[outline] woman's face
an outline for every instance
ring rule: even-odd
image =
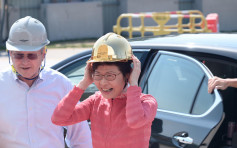
[[[96,86],[102,94],[104,98],[109,99],[115,98],[119,96],[122,92],[125,85],[125,79],[123,75],[119,70],[117,66],[113,65],[100,65],[95,71],[93,74],[93,76],[94,82]]]

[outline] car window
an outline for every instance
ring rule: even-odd
[[[210,108],[210,107],[214,102],[215,96],[211,94],[210,95],[207,91],[208,88],[207,87],[208,80],[206,76],[200,88],[200,90],[198,94],[195,102],[194,105],[192,112],[192,114],[194,114],[198,115],[203,113]]]
[[[64,74],[64,75],[70,79],[73,84],[73,85],[77,85],[82,79],[84,76],[84,72],[87,60],[90,58],[88,57],[86,58],[84,58],[77,61],[64,67],[64,68],[59,71]],[[87,98],[91,95],[95,93],[94,92],[98,90],[94,84],[91,84],[85,91],[82,97],[81,96],[81,101],[82,101]]]
[[[78,84],[83,77],[84,75],[84,70],[86,65],[86,61],[90,58],[86,58],[79,60],[73,63],[66,66],[61,70],[59,71],[61,72],[71,80],[74,85]]]
[[[144,53],[142,52],[134,52],[134,54],[140,61]]]
[[[80,60],[68,66],[61,71],[72,81],[74,85],[78,84],[82,79],[84,75],[84,70],[86,65],[86,61],[89,59],[87,58]]]
[[[154,66],[151,72],[145,87],[149,94],[153,95],[157,100],[160,109],[182,113],[190,114],[191,113],[200,114],[206,111],[213,103],[213,99],[210,94],[210,99],[207,104],[206,100],[201,99],[205,96],[208,95],[206,86],[207,84],[206,79],[204,80],[204,73],[200,67],[192,61],[187,59],[176,56],[171,55],[161,54],[157,62]],[[199,108],[200,105],[201,107],[203,102],[206,103],[202,108]],[[201,89],[200,87],[201,84]]]

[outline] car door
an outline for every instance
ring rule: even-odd
[[[140,82],[143,92],[153,95],[157,99],[158,105],[157,113],[152,125],[152,130],[150,147],[167,148],[179,147],[192,148],[200,147],[203,148],[207,148],[209,144],[220,124],[223,118],[223,107],[221,95],[216,90],[211,95],[207,91],[208,80],[212,74],[203,64],[189,56],[171,52],[159,51],[155,56],[153,60],[147,69],[147,72],[144,73]]]

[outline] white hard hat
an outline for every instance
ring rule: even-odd
[[[47,35],[46,30],[43,24],[38,20],[30,16],[26,16],[26,17],[20,19],[15,22],[12,26],[9,33],[9,37],[6,43],[6,46],[7,50],[20,51],[37,51],[41,49],[45,46],[49,44],[51,42],[47,39]]]

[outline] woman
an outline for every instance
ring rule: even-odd
[[[61,101],[56,108],[52,117],[52,122],[57,125],[64,126],[74,124],[86,120],[90,120],[91,122],[92,140],[94,148],[148,148],[151,131],[151,124],[156,114],[157,106],[156,99],[150,95],[142,94],[141,89],[138,85],[138,80],[141,68],[140,61],[134,56],[132,56],[132,51],[130,46],[126,39],[113,33],[109,33],[97,40],[94,45],[91,59],[89,60],[85,69],[84,77],[77,86],[74,86],[73,90],[66,96]],[[94,82],[99,91],[82,102],[77,104],[85,89]],[[131,68],[131,64],[133,61],[133,68]]]

